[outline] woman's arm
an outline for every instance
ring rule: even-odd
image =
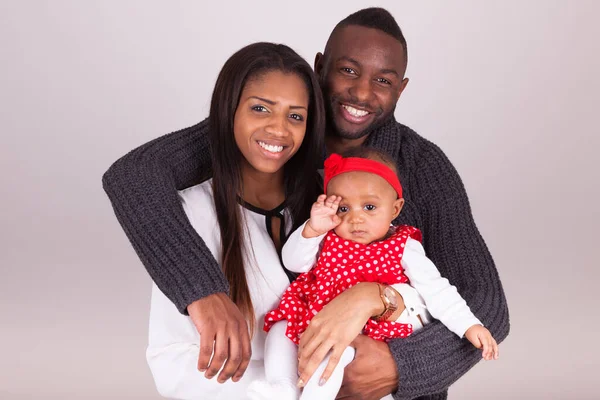
[[[184,213],[176,191],[200,182],[201,175],[209,176],[211,168],[207,120],[195,126],[158,138],[135,149],[115,162],[103,176],[103,186],[112,203],[115,214],[141,261],[156,284],[176,306],[181,313],[187,313],[187,306],[197,300],[217,292],[229,292],[228,284],[219,266],[203,241],[192,227]]]

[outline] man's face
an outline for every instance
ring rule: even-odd
[[[330,40],[325,55],[317,54],[315,62],[315,70],[319,76],[325,99],[327,109],[328,125],[336,136],[346,139],[360,139],[386,122],[393,114],[397,102],[408,81],[404,76],[406,62],[402,44],[393,37],[379,30],[360,26],[350,25],[335,32]]]

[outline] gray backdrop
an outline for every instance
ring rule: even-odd
[[[443,148],[464,179],[478,225],[495,257],[510,306],[512,331],[501,347],[501,360],[479,364],[449,390],[453,399],[505,398],[582,399],[599,398],[592,379],[600,368],[598,360],[598,250],[599,134],[597,123],[600,85],[599,1],[426,1],[314,1],[218,2],[125,0],[99,1],[0,1],[0,197],[0,399],[158,399],[144,356],[151,282],[122,231],[101,188],[101,174],[124,152],[162,134],[194,124],[207,116],[210,94],[218,72],[227,57],[245,44],[261,40],[287,43],[312,63],[316,52],[322,50],[333,25],[348,14],[369,5],[384,5],[394,14],[408,39],[410,82],[398,105],[397,118]]]

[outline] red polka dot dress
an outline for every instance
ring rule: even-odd
[[[401,265],[401,261],[407,239],[410,238],[421,241],[421,233],[417,228],[399,225],[388,239],[366,245],[343,239],[331,231],[325,237],[323,246],[316,265],[311,271],[299,275],[284,293],[278,308],[266,314],[265,319],[264,330],[269,331],[273,324],[282,320],[288,320],[286,334],[294,343],[299,344],[299,335],[304,332],[313,317],[334,298],[345,290],[360,282],[376,282],[386,284],[409,283]],[[405,337],[412,333],[412,325],[394,322],[377,322],[370,319],[364,327],[363,333],[376,340]]]

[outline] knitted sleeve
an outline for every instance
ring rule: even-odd
[[[187,314],[186,307],[195,300],[219,292],[228,292],[229,287],[220,267],[203,241],[192,227],[184,212],[176,190],[200,183],[200,176],[210,177],[211,164],[207,120],[197,125],[160,137],[133,150],[117,161],[107,170],[102,179],[104,189],[110,200],[117,218],[140,259],[155,283],[176,306],[181,313]]]
[[[496,267],[487,247],[475,224],[466,192],[458,173],[442,151],[432,143],[426,142],[415,159],[412,181],[414,185],[412,192],[423,221],[424,244],[427,256],[435,263],[442,275],[455,285],[473,312],[491,332],[497,341],[501,342],[509,334],[509,318],[507,304]],[[395,399],[411,399],[444,391],[481,359],[481,352],[465,339],[461,339],[437,320],[407,338],[390,341],[389,345],[398,366],[399,376],[398,390],[394,395]]]

